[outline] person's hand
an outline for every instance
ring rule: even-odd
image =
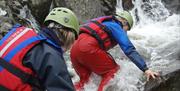
[[[147,80],[148,82],[150,78],[156,79],[156,77],[160,76],[160,74],[156,72],[154,72],[148,69],[148,70],[145,71],[145,74],[147,78]]]

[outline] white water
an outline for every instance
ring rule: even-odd
[[[0,16],[3,16],[7,14],[8,13],[0,8]]]
[[[172,14],[171,16],[168,11],[163,5],[160,0],[149,0],[149,2],[144,2],[144,3],[140,0],[136,0],[134,3],[133,1],[134,7],[131,12],[135,21],[135,23],[132,29],[128,34],[129,37],[139,53],[146,59],[146,62],[149,68],[153,70],[159,72],[160,70],[163,74],[167,74],[174,71],[178,69],[180,69],[180,15]],[[110,51],[111,55],[112,54],[116,61],[121,67],[120,71],[116,74],[115,78],[110,82],[111,87],[109,87],[104,91],[142,91],[144,90],[144,86],[146,83],[146,79],[142,72],[123,54],[118,46]],[[94,74],[91,77],[91,81],[87,84],[85,86],[85,91],[96,91],[98,87],[99,82],[101,78]],[[73,69],[71,68],[70,63],[68,63],[70,72],[74,75],[73,82],[75,82],[79,80],[78,76],[77,75]],[[118,0],[117,9],[118,10],[123,10],[121,5],[122,1]],[[135,10],[137,10],[137,16],[136,18],[135,16]],[[137,21],[137,17],[139,18],[139,21]]]

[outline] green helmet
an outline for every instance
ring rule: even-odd
[[[130,29],[132,27],[133,23],[133,19],[131,15],[128,11],[123,11],[121,12],[116,12],[117,17],[116,15],[117,18],[121,17],[127,20],[130,26]]]
[[[46,23],[48,21],[54,21],[68,28],[70,28],[76,31],[73,32],[77,32],[75,33],[79,34],[79,23],[77,18],[75,14],[69,9],[61,7],[56,7],[58,8],[54,8],[45,19],[44,23]]]

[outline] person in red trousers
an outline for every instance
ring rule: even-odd
[[[112,16],[104,16],[93,19],[82,25],[80,29],[80,34],[78,38],[73,45],[71,49],[70,55],[72,64],[75,70],[79,76],[80,77],[80,81],[74,84],[77,91],[81,91],[82,90],[85,83],[87,83],[92,72],[96,73],[102,77],[102,79],[98,88],[98,91],[103,91],[105,85],[113,78],[115,73],[119,70],[119,66],[115,61],[109,54],[107,51],[112,48],[116,45],[118,44],[121,48],[125,54],[138,68],[144,72],[147,77],[148,81],[150,77],[155,78],[159,74],[150,70],[149,70],[145,63],[143,59],[136,50],[135,48],[129,39],[127,35],[126,31],[130,30],[133,24],[133,20],[132,17],[128,11],[124,11],[120,12],[116,12],[116,15]]]

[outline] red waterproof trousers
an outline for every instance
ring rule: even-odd
[[[71,55],[71,59],[73,66],[80,78],[80,80],[77,84],[76,82],[75,85],[77,91],[82,91],[79,89],[82,89],[84,85],[84,83],[88,82],[90,75],[93,72],[101,76],[102,78],[102,79],[99,86],[98,91],[103,91],[104,86],[108,83],[110,79],[114,77],[114,73],[116,73],[119,68],[119,66],[115,62],[111,56],[105,51],[101,49],[98,43],[95,38],[94,38],[89,35],[84,33],[85,34],[81,34],[72,47],[70,57]]]

